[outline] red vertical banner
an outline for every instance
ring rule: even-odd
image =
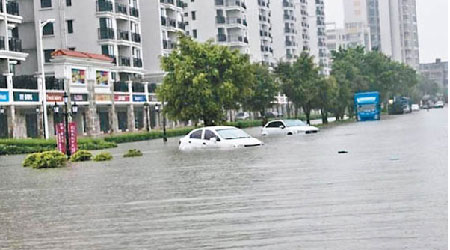
[[[65,154],[66,152],[66,141],[65,132],[64,123],[58,123],[57,125],[56,123],[56,128],[57,146],[59,151]]]
[[[72,122],[70,123],[69,124],[69,148],[72,155],[78,151],[77,138],[77,130],[76,123]]]

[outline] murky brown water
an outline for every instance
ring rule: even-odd
[[[171,138],[166,146],[161,140],[128,144],[110,151],[118,155],[113,162],[76,164],[69,168],[53,170],[36,170],[21,168],[20,163],[24,156],[0,157],[0,249],[447,249],[447,137],[447,108],[388,118],[379,122],[354,123],[327,129],[316,135],[280,138],[263,138],[266,146],[238,151],[211,151],[182,153],[177,150],[177,141]],[[120,156],[127,148],[138,148],[145,152],[142,158],[124,159]],[[249,133],[257,135],[260,129],[250,129]],[[337,154],[343,149],[349,154]]]

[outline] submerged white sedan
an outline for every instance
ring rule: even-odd
[[[269,135],[285,135],[306,134],[316,133],[320,130],[317,127],[309,125],[300,120],[275,120],[269,122],[263,127],[262,131],[262,135],[266,136]]]
[[[207,148],[236,148],[253,147],[262,146],[264,143],[257,139],[252,137],[242,130],[234,127],[228,126],[212,126],[208,127],[200,128],[192,131],[184,137],[179,140],[179,149],[182,150],[198,149]]]

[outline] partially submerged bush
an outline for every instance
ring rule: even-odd
[[[136,149],[129,149],[131,150],[127,150],[129,151],[122,156],[124,157],[138,157],[143,155],[141,151]]]
[[[107,152],[103,152],[99,154],[94,157],[93,159],[95,162],[99,162],[112,160],[112,158],[113,158],[111,154]]]
[[[32,167],[33,165],[37,160],[37,157],[38,159],[40,153],[31,153],[33,154],[29,154],[25,159],[23,163],[23,166],[26,167]]]
[[[89,151],[85,150],[78,150],[76,153],[71,156],[70,161],[73,162],[80,162],[89,161],[91,160],[93,155]]]
[[[66,164],[67,160],[66,155],[58,151],[54,150],[55,151],[46,151],[42,153],[35,153],[28,156],[26,158],[23,163],[24,168],[25,167],[30,167],[39,169],[42,168],[57,168],[64,167]]]

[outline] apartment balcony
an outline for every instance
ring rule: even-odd
[[[288,47],[294,47],[298,45],[293,41],[287,40],[286,40],[285,42],[285,46]]]
[[[0,58],[7,58],[15,60],[24,61],[26,58],[28,54],[22,52],[22,42],[20,39],[12,37],[8,39],[8,42],[9,50],[6,50],[5,37],[1,36],[0,37]]]
[[[137,82],[133,82],[132,85],[132,92],[137,93],[145,93],[145,85],[143,83]]]
[[[128,14],[127,10],[127,6],[122,4],[116,3],[115,6],[115,10],[117,14],[121,14],[126,15]]]
[[[46,77],[46,88],[47,90],[64,91],[64,79],[58,79],[53,76],[49,77]]]
[[[132,41],[136,43],[141,43],[141,35],[137,33],[132,33],[131,38],[132,36]]]
[[[142,59],[140,58],[133,58],[133,66],[136,67],[142,68],[143,66]]]
[[[125,57],[121,56],[119,58],[119,66],[121,66],[130,67],[131,65],[131,61],[129,57]]]
[[[115,39],[115,33],[113,28],[99,28],[98,31],[99,40],[106,40]]]
[[[243,26],[247,26],[247,21],[244,19],[240,18],[236,18],[220,16],[216,16],[216,23],[218,24],[227,25],[227,28],[243,28]]]
[[[118,40],[120,40],[129,41],[130,39],[129,31],[124,31],[118,30]]]
[[[215,0],[215,5],[219,7],[226,7],[231,10],[231,9],[240,10],[247,9],[246,5],[245,5],[244,1],[236,0]]]
[[[114,82],[114,92],[129,92],[129,84],[126,82]]]
[[[0,75],[0,89],[4,89],[8,88],[7,83],[7,77],[2,75]]]
[[[294,6],[292,2],[288,0],[283,0],[283,7],[286,8],[294,8]]]
[[[172,49],[176,48],[176,43],[173,42],[169,40],[163,40],[163,49]]]
[[[283,18],[285,21],[290,21],[294,22],[295,21],[295,17],[293,15],[289,15],[285,14],[284,13]]]
[[[112,1],[104,0],[98,0],[97,3],[97,12],[112,12],[113,10],[113,3]]]
[[[138,9],[134,7],[130,7],[129,11],[130,15],[131,16],[135,17],[139,17],[139,11]]]
[[[218,34],[217,37],[217,42],[227,42],[227,38],[226,34]]]
[[[6,4],[7,12],[8,14],[16,16],[19,16],[19,6],[18,2],[14,1],[8,1]]]
[[[18,52],[22,52],[22,40],[17,38],[11,37],[8,42],[9,44],[9,50],[11,51]]]
[[[295,34],[295,30],[296,29],[292,28],[285,27],[284,32],[284,33],[289,34]]]
[[[24,75],[22,76],[13,76],[13,88],[16,89],[23,89],[38,90],[38,86],[37,79],[34,75]]]

